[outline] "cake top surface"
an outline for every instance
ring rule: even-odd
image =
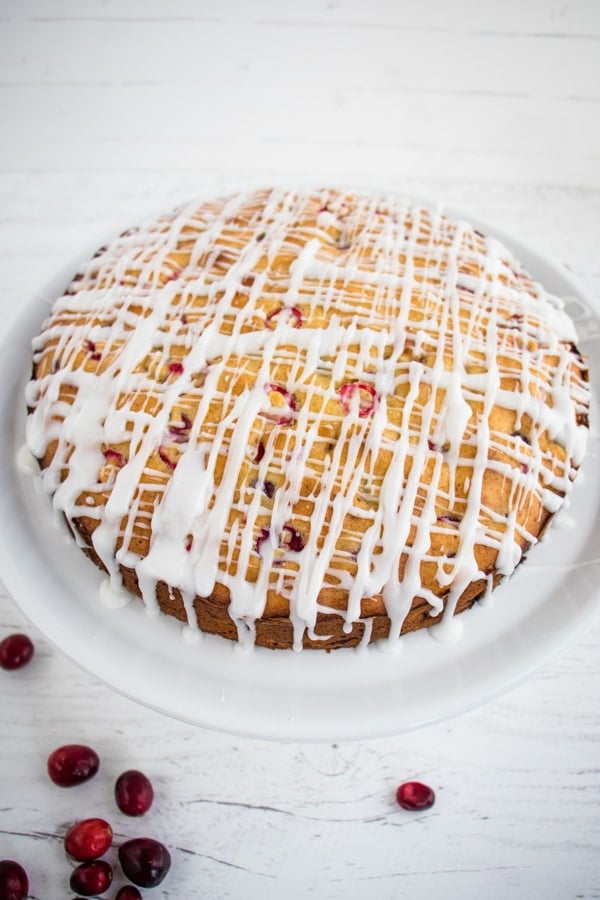
[[[433,612],[452,608],[467,585],[477,579],[510,574],[567,493],[585,448],[588,389],[574,330],[559,301],[533,280],[504,245],[461,222],[397,196],[355,194],[347,191],[263,189],[189,205],[122,234],[83,266],[54,308],[34,346],[35,378],[28,387],[28,444],[44,465],[42,478],[56,505],[69,518],[90,521],[94,549],[115,579],[119,564],[133,568],[148,604],[160,579],[180,591],[187,604],[223,585],[231,592],[230,616],[248,632],[269,604],[286,603],[298,636],[314,627],[318,612],[339,609],[349,626],[382,602],[397,635],[416,596],[430,604]]]

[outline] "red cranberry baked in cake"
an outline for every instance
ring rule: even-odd
[[[35,340],[33,378],[28,387],[28,445],[40,462],[42,482],[90,557],[108,573],[114,587],[122,583],[149,606],[206,631],[275,648],[337,648],[400,635],[460,613],[512,572],[558,510],[573,481],[585,449],[589,398],[586,367],[577,349],[574,329],[559,301],[534,281],[505,247],[461,222],[397,197],[326,189],[310,190],[260,189],[189,205],[122,234],[79,269]]]

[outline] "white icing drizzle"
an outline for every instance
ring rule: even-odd
[[[481,578],[491,590],[491,563],[481,564],[487,550],[499,575],[509,576],[536,537],[527,524],[559,509],[585,452],[588,391],[583,365],[572,349],[577,335],[559,300],[532,281],[505,247],[467,226],[393,196],[357,196],[331,190],[308,192],[272,189],[189,206],[120,236],[84,267],[57,304],[33,348],[38,377],[27,387],[29,449],[40,460],[51,447],[54,453],[41,478],[56,507],[72,521],[82,516],[95,523],[92,546],[108,571],[112,592],[120,588],[119,564],[134,570],[148,611],[157,612],[156,585],[164,581],[182,602],[190,629],[197,630],[193,598],[211,595],[218,582],[231,592],[230,612],[242,645],[254,644],[255,624],[275,594],[288,604],[298,650],[305,631],[312,637],[319,612],[331,612],[323,587],[348,597],[342,613],[348,632],[360,618],[366,598],[381,597],[391,622],[390,640],[397,638],[416,597],[429,604],[432,616],[446,609],[439,637],[461,630],[451,619],[464,589]],[[363,644],[370,640],[372,622],[366,615]]]
[[[100,583],[99,590],[100,598],[106,607],[116,609],[121,608],[129,603],[131,599],[131,595],[122,588],[116,590],[109,579],[105,579]]]
[[[461,639],[464,629],[463,622],[457,617],[444,616],[441,621],[431,626],[428,633],[437,641],[441,643],[450,644],[456,643]]]
[[[16,464],[19,471],[26,475],[38,474],[39,470],[39,466],[37,461],[27,446],[23,445],[18,449],[16,456]]]

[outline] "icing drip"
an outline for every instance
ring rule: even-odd
[[[101,582],[99,590],[101,599],[105,606],[109,608],[121,608],[129,603],[131,595],[122,589],[115,590],[111,584],[110,580],[106,579]]]
[[[157,582],[166,582],[193,630],[197,628],[194,598],[211,596],[217,584],[230,592],[229,612],[243,645],[254,643],[255,624],[271,603],[284,602],[294,626],[294,645],[299,650],[305,631],[313,638],[319,612],[341,611],[348,633],[362,617],[366,644],[373,625],[365,610],[370,602],[389,616],[391,640],[399,635],[417,597],[433,616],[445,609],[443,635],[458,630],[449,624],[461,596],[474,581],[491,590],[491,572],[509,576],[568,491],[585,449],[588,393],[584,368],[573,347],[576,335],[560,301],[529,278],[506,248],[469,227],[394,197],[348,195],[331,190],[307,193],[272,189],[189,206],[121,235],[79,272],[34,343],[36,378],[27,387],[29,449],[44,462],[42,480],[56,507],[71,521],[83,520],[114,591],[120,589],[120,565],[132,570],[149,611],[158,611]]]
[[[25,445],[20,447],[16,455],[16,463],[17,467],[22,473],[27,475],[36,474],[39,470],[38,464],[28,447]]]

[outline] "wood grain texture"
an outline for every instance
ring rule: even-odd
[[[149,211],[160,210],[216,184],[275,173],[339,173],[340,178],[381,182],[417,196],[434,197],[496,224],[566,264],[595,296],[600,295],[600,235],[599,6],[586,2],[403,4],[309,0],[299,4],[128,0],[49,2],[7,0],[0,11],[0,114],[5,125],[0,150],[0,335],[56,271]],[[28,669],[0,675],[0,858],[18,858],[31,873],[31,898],[47,900],[69,896],[62,837],[68,824],[83,815],[106,815],[119,838],[148,832],[170,845],[173,871],[153,896],[166,898],[330,900],[464,898],[600,898],[600,701],[599,626],[511,693],[458,719],[392,738],[344,744],[282,744],[224,736],[177,723],[121,697],[72,664],[26,621],[5,590],[0,587],[0,639],[15,629],[30,632],[38,650]],[[103,761],[97,778],[75,791],[60,790],[45,775],[46,756],[57,744],[89,741]],[[142,823],[120,815],[112,799],[113,780],[128,767],[142,767],[155,782],[156,804]],[[406,814],[394,804],[395,787],[409,777],[432,784],[438,801],[427,814]]]
[[[85,4],[10,0],[3,5],[0,107],[6,127],[0,150],[0,167],[8,171],[100,172],[105,171],[236,171],[242,159],[248,171],[277,173],[323,167],[326,159],[342,174],[410,171],[420,177],[452,176],[504,181],[600,184],[600,93],[600,16],[596,3],[494,4],[426,2],[412,5],[315,0],[301,5],[259,0],[248,5],[229,0],[218,5],[190,0],[169,4],[89,0]]]

